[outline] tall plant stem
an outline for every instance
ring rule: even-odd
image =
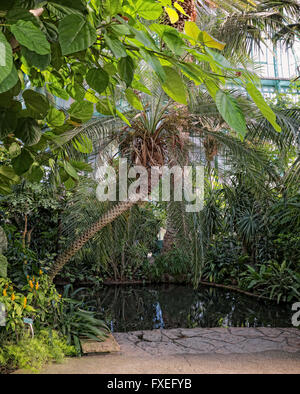
[[[96,222],[86,231],[69,246],[62,254],[58,256],[56,260],[50,269],[48,273],[51,282],[55,277],[62,269],[67,262],[97,233],[103,228],[132,207],[133,206],[138,203],[138,200],[134,199],[123,202],[120,202],[117,204],[107,212]]]

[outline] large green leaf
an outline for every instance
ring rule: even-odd
[[[19,118],[17,128],[15,132],[16,137],[20,139],[24,142],[24,144],[29,146],[34,145],[38,143],[40,139],[42,134],[39,126],[35,119],[33,119],[28,117],[26,118]]]
[[[192,38],[193,39],[189,41],[194,45],[197,43],[199,36],[199,35],[201,32],[201,31],[198,27],[195,22],[190,21],[186,21],[185,24],[185,32],[188,36]]]
[[[147,94],[151,96],[152,94],[152,92],[143,84],[139,81],[135,80],[134,80],[132,84],[132,88],[138,90]]]
[[[59,4],[72,9],[72,8],[80,11],[83,12],[85,11],[85,6],[82,1],[83,0],[48,0],[48,2]]]
[[[65,120],[65,116],[63,112],[53,107],[51,107],[47,115],[47,117],[46,119],[49,126],[54,127],[58,127],[63,125]]]
[[[2,32],[0,32],[0,83],[7,78],[10,73],[11,73],[13,65],[13,60],[12,49],[10,45],[7,41],[6,38]]]
[[[33,90],[29,89],[25,90],[23,94],[23,98],[25,102],[26,107],[32,117],[38,119],[42,119],[46,116],[49,109],[49,104],[48,100],[45,95],[39,93]]]
[[[63,63],[63,59],[61,51],[61,48],[58,42],[52,42],[51,45],[51,65],[57,70],[59,70],[61,67]]]
[[[203,83],[203,75],[195,64],[191,63],[181,63],[180,66],[182,73],[190,79],[197,85]]]
[[[265,118],[269,121],[276,131],[280,132],[281,128],[276,121],[276,116],[272,109],[268,106],[259,90],[258,90],[252,82],[248,82],[246,86],[247,91],[251,97],[254,102],[257,106]]]
[[[84,88],[80,84],[75,81],[73,82],[75,83],[71,83],[66,86],[66,91],[73,99],[77,101],[81,101],[85,98],[86,92]]]
[[[22,47],[22,54],[25,58],[27,63],[29,66],[33,66],[39,69],[40,70],[45,70],[50,64],[51,58],[51,54],[41,55],[33,51],[31,51],[27,48],[26,47]]]
[[[129,102],[131,106],[138,110],[141,110],[141,112],[144,108],[141,102],[137,96],[131,88],[127,88],[125,92],[126,98],[128,102]]]
[[[129,14],[133,16],[137,14],[141,17],[148,20],[155,20],[159,18],[163,11],[163,10],[162,6],[158,3],[152,0],[139,0],[137,1],[128,3],[123,6],[124,11]]]
[[[104,38],[107,45],[117,59],[122,57],[126,57],[127,55],[126,49],[124,45],[117,39],[109,37],[107,34],[104,34]]]
[[[19,20],[30,21],[39,28],[39,20],[31,13],[30,13],[28,9],[21,8],[19,5],[19,7],[15,5],[12,9],[8,11],[7,16],[6,14],[7,22],[10,24],[14,24],[18,22]]]
[[[69,111],[70,116],[80,120],[84,122],[88,120],[92,117],[94,109],[94,107],[93,103],[86,101],[81,101],[72,103],[70,108]]]
[[[26,47],[30,50],[35,52],[41,55],[46,55],[50,53],[50,43],[48,42],[44,33],[30,21],[19,20],[17,23],[11,26],[11,31],[14,35],[18,42],[22,45]]]
[[[151,0],[138,0],[136,3],[136,12],[143,18],[149,20],[155,20],[159,18],[163,11],[162,6],[158,3]]]
[[[81,16],[76,14],[67,15],[64,19],[60,21],[58,30],[59,32],[59,42],[61,46],[63,56],[76,52],[84,50],[91,46],[95,42],[97,38],[97,33],[95,28],[90,24],[88,20]]]
[[[106,0],[106,6],[107,10],[109,13],[111,17],[116,15],[117,13],[121,12],[122,8],[121,9],[122,0]],[[97,6],[96,9],[98,8]]]
[[[216,62],[221,66],[227,68],[231,68],[233,67],[227,59],[219,52],[217,52],[211,49],[207,48],[206,47],[206,52],[212,57],[215,62]]]
[[[218,41],[218,40],[211,36],[206,32],[205,31],[201,31],[198,38],[201,42],[203,42],[206,47],[215,48],[219,50],[223,50],[226,44],[222,42]]]
[[[27,172],[30,168],[34,161],[32,154],[26,149],[23,149],[20,155],[15,158],[12,160],[12,164],[16,174],[19,175],[21,175]]]
[[[86,78],[86,80],[89,86],[96,91],[101,94],[107,88],[109,81],[109,76],[106,71],[105,71],[101,68],[93,68],[88,71]]]
[[[129,56],[121,58],[118,64],[119,72],[121,77],[125,82],[127,86],[127,87],[131,85],[133,79],[135,66],[133,61],[131,57]]]
[[[4,92],[6,92],[15,86],[19,80],[18,73],[14,65],[13,65],[10,73],[0,84],[0,94]]]
[[[65,161],[63,162],[65,163],[63,163],[65,171],[73,178],[77,180],[79,179],[79,177],[76,170],[75,169],[69,162]]]
[[[15,142],[13,142],[9,147],[9,154],[11,158],[13,158],[17,156],[21,153],[21,147],[19,143]]]
[[[166,31],[163,35],[163,39],[167,45],[175,54],[180,56],[184,53],[185,47],[185,45],[181,38],[179,36],[177,32],[177,31],[172,32],[170,31]]]
[[[85,91],[84,99],[94,104],[96,104],[98,101],[99,100],[95,93],[95,91],[91,89],[87,89],[89,90]]]
[[[20,178],[19,177],[15,172],[13,168],[9,166],[0,166],[0,176],[6,179],[8,184],[18,183]]]
[[[41,181],[44,175],[44,171],[43,168],[36,163],[33,163],[33,164],[30,169],[25,175],[26,179],[33,183],[37,183]]]
[[[163,66],[166,75],[166,79],[162,85],[163,90],[175,101],[182,104],[187,104],[187,98],[186,93],[185,86],[179,74],[172,68],[167,66]]]
[[[69,177],[68,179],[63,182],[66,189],[66,190],[70,190],[74,188],[76,185],[76,183],[72,177]]]
[[[140,52],[145,61],[150,65],[157,75],[161,81],[165,81],[166,77],[166,74],[164,69],[160,62],[156,56],[151,54],[146,50],[141,49]]]
[[[157,47],[155,42],[153,38],[149,33],[141,30],[135,29],[134,27],[130,26],[130,30],[129,35],[130,33],[130,32],[135,36],[134,39],[127,39],[132,42],[135,45],[141,46],[139,45],[142,44],[146,47],[151,49],[155,51],[159,51],[158,47]]]
[[[61,98],[65,100],[68,100],[69,98],[69,93],[68,89],[65,90],[59,86],[59,85],[55,83],[50,83],[52,84],[46,84],[46,88],[53,96]]]
[[[121,112],[117,110],[116,109],[116,113],[122,121],[123,121],[130,127],[131,127],[131,123],[130,122],[125,115]]]
[[[246,123],[244,115],[241,110],[235,98],[232,97],[229,93],[219,89],[216,94],[214,100],[215,98],[216,105],[219,111],[223,118],[230,127],[237,132],[242,139],[246,133]]]
[[[16,114],[15,112],[8,109],[0,108],[0,139],[1,139],[5,138],[8,134],[14,132],[15,129],[17,125],[17,119]]]

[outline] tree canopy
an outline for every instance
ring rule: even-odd
[[[0,177],[0,194],[9,193],[12,185],[19,182],[22,177],[34,181],[40,181],[45,172],[51,172],[56,166],[61,169],[56,181],[70,186],[78,177],[78,171],[89,170],[85,163],[71,162],[63,148],[63,137],[66,132],[79,126],[97,114],[115,116],[130,124],[118,105],[119,98],[135,109],[144,109],[138,95],[151,93],[141,81],[141,64],[147,63],[167,95],[178,103],[187,104],[188,96],[186,81],[205,88],[215,101],[220,113],[232,130],[242,138],[246,132],[246,124],[244,115],[235,99],[224,87],[227,80],[236,85],[243,86],[264,115],[276,130],[280,131],[275,115],[265,102],[256,86],[257,79],[245,69],[231,63],[221,54],[225,44],[198,28],[196,23],[186,17],[183,31],[172,26],[185,12],[181,5],[184,1],[173,2],[169,0],[63,0],[16,0],[0,2],[0,146],[5,159],[1,158]],[[83,153],[91,153],[92,145],[88,137],[73,139],[74,148]],[[167,17],[170,23],[164,23]]]

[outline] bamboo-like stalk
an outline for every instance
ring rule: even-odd
[[[134,199],[123,202],[120,202],[117,204],[107,212],[85,232],[78,238],[60,255],[58,257],[50,269],[48,273],[50,280],[53,280],[55,276],[59,273],[64,266],[84,245],[98,232],[107,225],[112,222],[117,218],[136,204],[140,200]]]

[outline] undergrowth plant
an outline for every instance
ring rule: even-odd
[[[255,270],[252,266],[247,266],[247,271],[241,274],[241,278],[240,283],[241,287],[249,290],[253,290],[257,293],[275,300],[278,302],[283,301],[289,302],[293,299],[299,299],[300,295],[300,272],[296,272],[291,268],[291,264],[284,261],[280,263],[276,261],[270,261],[264,264],[259,264]]]
[[[5,369],[9,370],[18,369],[26,369],[36,373],[40,371],[43,366],[48,362],[54,362],[61,363],[66,356],[72,356],[76,355],[76,351],[74,347],[67,344],[66,339],[61,336],[58,332],[51,330],[42,330],[33,339],[30,336],[24,335],[21,340],[16,343],[8,341],[5,341],[0,348],[0,371]]]

